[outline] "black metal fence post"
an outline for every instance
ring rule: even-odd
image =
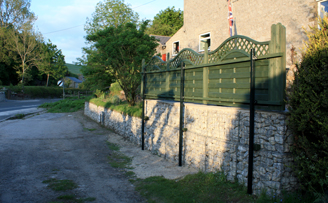
[[[253,162],[254,142],[254,127],[255,107],[255,102],[256,104],[255,97],[255,74],[254,61],[256,58],[255,53],[255,49],[251,49],[251,53],[250,60],[251,64],[250,77],[250,118],[249,137],[249,153],[248,172],[248,177],[247,192],[248,194],[252,194],[252,190],[253,172]]]
[[[142,108],[142,130],[141,134],[142,142],[142,150],[144,150],[144,126],[145,122],[144,119],[145,103],[145,97],[144,92],[145,88],[144,84],[145,78],[145,61],[143,58],[142,63],[142,74],[141,89],[142,103],[143,101]]]
[[[179,135],[179,166],[182,166],[182,153],[183,135],[183,111],[184,103],[183,105],[184,99],[184,71],[183,62],[181,62],[181,68],[180,91],[180,118]]]

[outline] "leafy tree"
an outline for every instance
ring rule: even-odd
[[[17,60],[17,54],[13,51],[9,50],[8,45],[8,40],[9,36],[8,33],[10,29],[4,28],[0,28],[0,76],[0,80],[4,83],[2,84],[7,85],[11,84],[16,85],[18,82],[18,75],[16,71],[14,67],[20,62]]]
[[[24,24],[30,24],[36,20],[36,17],[33,12],[30,11],[30,0],[1,0],[0,3],[0,18],[1,28],[5,27],[12,26],[16,29],[18,29],[18,30],[24,26]]]
[[[41,52],[40,61],[37,61],[37,66],[40,72],[46,74],[47,76],[47,81],[46,86],[48,86],[49,81],[49,77],[51,76],[55,79],[63,78],[68,71],[68,69],[65,65],[65,60],[61,50],[57,48],[57,46],[51,43],[50,39],[47,43],[43,43],[40,50]]]
[[[92,35],[101,30],[103,30],[109,27],[117,27],[128,22],[137,23],[139,18],[138,14],[133,11],[130,6],[125,4],[123,0],[105,0],[97,4],[95,12],[92,14],[92,18],[87,18],[86,24],[84,28],[88,35]],[[89,88],[94,90],[99,89],[103,90],[109,87],[113,80],[114,79],[110,72],[111,72],[110,66],[105,66],[99,63],[96,56],[98,52],[97,48],[93,45],[91,41],[86,42],[91,46],[83,48],[83,56],[77,59],[78,61],[76,64],[84,66],[81,70],[85,78],[85,80],[82,85],[86,88]]]
[[[167,9],[163,10],[160,11],[154,18],[151,25],[147,30],[146,34],[151,34],[167,36],[173,36],[183,25],[183,11],[179,10],[175,10],[175,9],[174,5],[172,8],[168,7]]]
[[[41,57],[39,48],[41,44],[42,38],[41,34],[36,32],[32,29],[31,29],[29,25],[27,25],[23,27],[21,32],[15,31],[17,30],[12,30],[9,32],[8,45],[9,50],[16,52],[18,56],[20,62],[20,66],[17,66],[16,68],[18,72],[22,79],[20,83],[24,84],[24,79],[28,76],[26,73],[27,70],[35,65],[36,65],[37,62],[41,60]]]
[[[126,99],[131,106],[135,105],[138,87],[139,87],[141,80],[141,71],[142,59],[149,59],[154,55],[157,44],[155,38],[145,34],[145,30],[149,21],[145,21],[137,30],[137,24],[129,23],[116,27],[109,27],[92,35],[87,35],[87,40],[93,43],[97,49],[95,56],[101,65],[108,68],[108,69],[115,78],[125,93]]]
[[[300,183],[305,189],[315,193],[327,194],[328,188],[328,120],[327,114],[328,110],[328,21],[326,17],[320,24],[320,30],[316,27],[312,27],[311,32],[307,32],[309,40],[306,44],[306,50],[302,57],[302,63],[298,67],[289,97],[289,127],[291,128],[294,138],[294,145],[292,149],[294,155],[295,173],[298,176]],[[328,195],[325,200],[328,201]]]
[[[98,50],[94,49],[85,49],[86,56],[89,57],[85,60],[87,61],[87,65],[83,65],[81,69],[81,71],[85,79],[85,81],[83,81],[82,86],[86,89],[94,90],[98,89],[103,90],[109,89],[108,88],[112,82],[113,82],[114,78],[111,72],[112,72],[110,67],[102,64],[98,61],[97,57],[96,53],[97,54]]]
[[[129,22],[136,23],[138,22],[139,17],[137,13],[133,12],[129,5],[125,4],[123,0],[105,0],[102,2],[97,3],[96,9],[94,13],[93,12],[92,17],[91,19],[87,18],[87,20],[86,24],[84,28],[86,32],[88,35],[93,34],[100,30],[102,30],[110,26],[118,27],[119,25],[124,24]]]
[[[6,85],[18,83],[18,76],[14,67],[16,67],[19,62],[17,52],[9,46],[13,44],[11,33],[15,31],[18,33],[22,30],[22,28],[32,27],[32,23],[36,20],[34,13],[30,11],[30,0],[2,0],[0,3],[0,74],[0,78]]]

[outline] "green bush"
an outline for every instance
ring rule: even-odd
[[[108,99],[110,103],[115,104],[116,104],[120,103],[120,99],[117,95],[113,95],[115,96],[112,96]]]
[[[324,194],[328,188],[327,180],[328,176],[328,78],[328,22],[326,18],[320,24],[320,29],[312,27],[310,32],[307,33],[309,40],[306,44],[306,50],[302,57],[302,64],[298,65],[298,69],[295,75],[295,81],[291,88],[291,92],[289,95],[289,118],[288,125],[291,129],[294,137],[294,144],[292,151],[294,155],[295,165],[294,164],[295,173],[299,179],[301,186],[305,189],[310,191],[315,194],[322,194],[321,198],[325,198]]]
[[[98,89],[97,89],[94,94],[97,98],[102,98],[103,100],[104,97],[105,92],[104,94],[104,92]]]
[[[119,84],[118,82],[114,82],[116,83],[112,83],[110,87],[110,92],[115,94],[119,94],[122,89]]]
[[[24,94],[28,95],[31,98],[55,98],[62,97],[63,92],[63,88],[57,87],[53,87],[35,86],[24,86]],[[21,86],[9,86],[7,88],[14,92],[19,93],[21,93],[23,87]],[[65,88],[65,94],[68,94],[69,92],[78,91],[84,91],[80,89],[69,88]]]

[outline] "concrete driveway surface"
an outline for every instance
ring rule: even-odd
[[[69,114],[51,114],[47,113],[20,120],[10,120],[0,123],[0,203],[16,203],[35,202],[39,203],[57,201],[57,197],[64,194],[75,194],[82,198],[93,197],[97,199],[93,202],[145,202],[134,189],[134,187],[123,173],[111,167],[108,163],[107,156],[111,153],[106,143],[109,131],[101,127],[97,124],[85,118],[81,112]],[[47,187],[42,181],[50,179],[54,178],[62,180],[73,180],[79,187],[69,192],[56,192]],[[91,132],[88,129],[97,129]]]

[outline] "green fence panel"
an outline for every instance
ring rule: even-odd
[[[271,40],[266,42],[259,42],[244,36],[237,35],[229,38],[222,43],[218,48],[213,51],[200,54],[188,48],[183,50],[176,56],[170,60],[168,55],[168,61],[164,62],[157,56],[153,57],[149,63],[145,65],[145,90],[146,98],[153,99],[167,99],[179,101],[180,95],[180,68],[182,63],[185,69],[184,92],[186,102],[245,107],[249,107],[250,85],[250,50],[254,47],[257,59],[255,61],[255,78],[257,109],[276,110],[285,110],[285,105],[284,100],[285,96],[286,78],[286,30],[284,26],[279,23],[271,26]]]

